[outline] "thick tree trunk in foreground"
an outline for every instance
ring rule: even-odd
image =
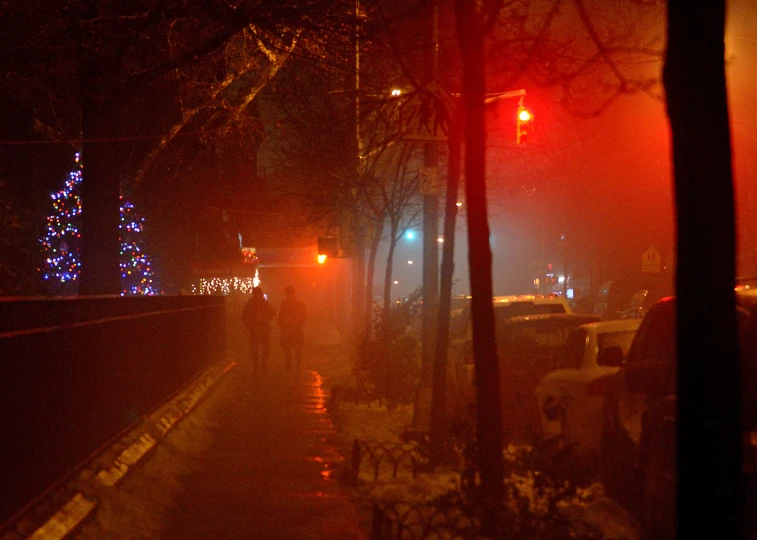
[[[725,0],[669,0],[668,47],[664,71],[664,80],[671,128],[678,232],[677,267],[679,377],[678,382],[678,538],[743,538],[743,494],[741,480],[741,392],[734,291],[735,265],[735,220],[724,56]]]
[[[485,178],[485,127],[484,108],[485,86],[484,53],[484,33],[475,0],[455,0],[457,28],[463,59],[463,92],[465,124],[464,137],[466,152],[465,166],[469,261],[472,301],[471,307],[476,388],[476,434],[481,491],[484,508],[484,534],[493,533],[497,528],[497,507],[503,503],[504,487],[504,465],[502,457],[502,431],[499,370],[492,299],[492,256],[490,247]]]

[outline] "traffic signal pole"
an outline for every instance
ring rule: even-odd
[[[353,360],[357,359],[357,347],[365,332],[364,324],[366,307],[365,302],[365,225],[357,195],[358,191],[357,187],[361,179],[363,171],[363,146],[360,128],[360,35],[360,1],[356,0],[355,5],[355,12],[356,22],[354,38],[355,53],[354,74],[355,91],[354,95],[355,135],[355,186],[352,190],[351,205],[351,233],[353,240],[351,287],[350,333],[348,341]]]
[[[414,426],[426,429],[430,411],[432,377],[436,346],[436,327],[439,293],[439,252],[438,239],[439,217],[438,154],[437,141],[429,140],[424,143],[424,164],[421,172],[420,187],[423,198],[423,260],[422,293],[423,298],[421,338],[422,366],[421,389],[414,410]],[[425,64],[425,84],[430,84],[436,77],[438,69],[438,9],[436,0],[428,0],[427,5],[427,12]]]

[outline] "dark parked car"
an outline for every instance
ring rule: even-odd
[[[667,280],[659,277],[644,281],[635,279],[626,281],[619,280],[613,281],[607,281],[602,283],[596,297],[593,312],[606,320],[633,318],[642,318],[646,310],[656,301],[672,294],[672,284]]]
[[[600,476],[608,493],[641,518],[647,539],[675,538],[676,494],[676,437],[677,399],[676,301],[671,296],[654,304],[648,311],[634,339],[626,363],[616,375],[608,378],[604,386],[605,402],[600,449],[601,457]],[[757,290],[739,286],[737,290],[737,302],[744,397],[751,397],[757,389]],[[747,485],[747,505],[751,507],[750,518],[754,520],[757,500],[757,471],[754,464],[757,447],[757,404],[754,399],[745,399],[743,413],[745,450],[743,468]],[[755,523],[750,523],[749,530],[756,532]]]
[[[536,385],[550,371],[560,366],[559,359],[568,336],[574,329],[583,324],[598,321],[600,317],[590,314],[552,313],[510,317],[508,309],[504,304],[499,310],[495,302],[496,335],[499,357],[503,426],[509,440],[517,442],[533,442],[533,436],[541,432],[541,420],[535,394]],[[450,364],[448,380],[448,401],[452,415],[470,418],[475,397],[475,375],[470,332],[455,340],[450,345]]]

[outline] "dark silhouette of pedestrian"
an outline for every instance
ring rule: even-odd
[[[270,341],[271,327],[270,322],[275,318],[275,309],[266,299],[260,287],[255,287],[251,297],[246,304],[242,313],[242,322],[248,331],[251,348],[252,373],[266,372],[270,350]]]
[[[307,319],[306,314],[305,305],[295,297],[295,289],[291,286],[287,286],[284,291],[286,299],[282,301],[277,323],[281,326],[281,332],[280,343],[284,351],[286,369],[292,369],[292,356],[294,352],[297,368],[301,368],[302,350],[304,339],[303,328]]]

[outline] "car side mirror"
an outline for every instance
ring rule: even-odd
[[[609,347],[604,347],[599,350],[597,358],[597,364],[600,366],[615,367],[619,367],[623,364],[624,356],[620,346],[607,346]]]
[[[661,362],[651,360],[625,365],[625,384],[628,392],[647,393],[656,396],[664,396],[666,393],[666,375],[664,366]]]

